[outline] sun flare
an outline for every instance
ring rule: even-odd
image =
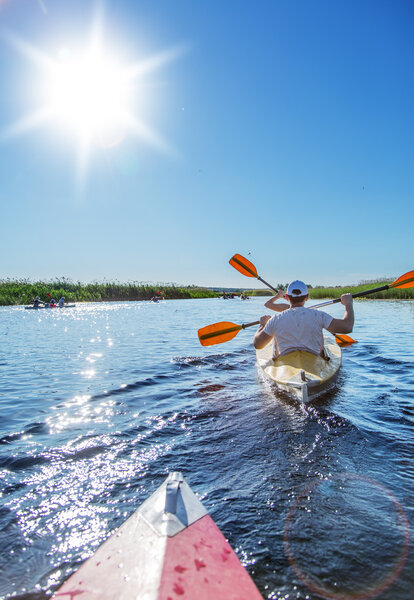
[[[115,127],[123,128],[125,124],[125,116],[131,109],[128,103],[132,104],[131,94],[128,94],[128,83],[120,65],[110,60],[103,54],[93,54],[87,56],[80,55],[70,60],[65,60],[51,74],[46,88],[49,99],[48,104],[59,123],[82,138],[87,137],[92,141],[96,141]]]
[[[33,91],[34,102],[29,113],[13,124],[2,135],[3,139],[21,135],[38,127],[48,127],[54,133],[59,132],[76,144],[77,169],[78,178],[83,179],[93,147],[97,146],[106,148],[121,143],[128,133],[163,152],[174,154],[174,150],[148,123],[142,106],[147,100],[149,84],[144,78],[182,53],[183,47],[175,48],[133,63],[123,62],[103,34],[100,22],[96,21],[93,25],[89,41],[83,48],[64,47],[52,52],[46,52],[15,36],[8,35],[9,42],[37,67],[37,89]]]

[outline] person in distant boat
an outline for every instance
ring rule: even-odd
[[[273,310],[280,314],[272,316],[264,314],[260,319],[260,326],[254,337],[254,348],[260,349],[266,346],[269,342],[274,341],[274,358],[284,355],[296,350],[305,350],[313,354],[323,356],[323,328],[333,334],[348,333],[352,332],[354,322],[353,299],[351,294],[342,294],[341,301],[345,308],[343,319],[337,319],[322,311],[310,309],[304,306],[308,297],[308,288],[304,282],[295,279],[288,287],[286,296],[282,290],[265,303],[266,308]],[[285,297],[289,303],[275,303],[280,299]]]
[[[64,306],[65,298],[62,296],[59,301],[58,304],[59,307],[62,308]]]
[[[45,304],[40,298],[38,295],[37,297],[32,300],[34,308],[38,308],[40,305],[41,304]]]
[[[56,307],[56,303],[55,299],[51,299],[49,303],[49,307]]]

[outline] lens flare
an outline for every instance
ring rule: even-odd
[[[375,597],[393,584],[406,564],[410,549],[411,533],[409,521],[402,505],[389,489],[375,480],[352,473],[341,473],[312,483],[298,496],[290,509],[285,523],[284,536],[285,553],[293,570],[301,581],[313,592],[326,599],[339,600],[365,600]],[[361,534],[353,540],[346,522],[350,517],[346,510],[347,505],[354,521],[359,520]],[[385,549],[383,559],[378,562],[378,553],[382,550],[381,542]],[[300,549],[295,551],[295,541]],[[373,564],[380,573],[374,572]],[[333,556],[328,556],[331,547]]]

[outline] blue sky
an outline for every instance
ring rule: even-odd
[[[25,0],[0,0],[0,278],[52,278],[60,275],[83,281],[103,280],[168,282],[241,287],[249,282],[227,264],[235,251],[249,257],[265,280],[273,284],[299,278],[311,284],[346,284],[383,276],[398,276],[413,268],[412,233],[414,170],[413,4],[409,1],[327,0],[198,1],[192,0],[107,0],[99,3],[86,0]],[[43,106],[45,71],[33,57],[33,49],[55,61],[85,45],[99,20],[106,55],[121,57],[124,64],[139,65],[158,56],[162,58],[137,81],[129,110],[154,136],[145,137],[126,129],[117,142],[108,146],[91,142],[82,170],[79,166],[79,139],[69,124],[46,119],[41,125],[16,132],[16,127]]]

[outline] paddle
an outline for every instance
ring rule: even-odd
[[[231,340],[243,329],[260,324],[260,321],[256,321],[251,323],[239,325],[229,322],[223,321],[225,322],[220,322],[206,326],[198,330],[198,334],[199,340],[202,346],[208,346],[223,343]],[[341,346],[346,346],[356,342],[350,336],[343,334],[335,334],[337,344]]]
[[[238,325],[234,323],[225,321],[206,326],[198,330],[198,334],[201,345],[208,346],[226,342],[234,338],[239,332],[241,330],[251,326],[258,325],[259,321],[246,324]]]
[[[278,291],[262,279],[257,273],[256,267],[249,261],[246,258],[239,254],[235,254],[229,261],[232,266],[241,273],[249,277],[255,277],[264,283],[268,287],[277,293]],[[349,336],[342,334],[340,336],[334,333],[336,341],[340,346],[345,346],[357,342]],[[317,308],[317,306],[311,306],[310,308]],[[340,302],[339,298],[336,302]],[[318,306],[323,306],[323,304]]]
[[[335,338],[336,341],[339,346],[343,346],[343,347],[356,343],[356,340],[345,334],[334,334]]]
[[[361,297],[378,292],[379,292],[394,288],[406,289],[414,287],[414,270],[408,272],[401,276],[396,280],[392,283],[386,285],[352,294],[353,298]],[[310,308],[317,308],[340,302],[340,297],[314,306]]]
[[[255,277],[263,283],[272,290],[277,293],[279,291],[274,288],[258,275],[256,268],[253,264],[241,255],[236,253],[228,262],[237,270],[244,275],[250,277]]]

